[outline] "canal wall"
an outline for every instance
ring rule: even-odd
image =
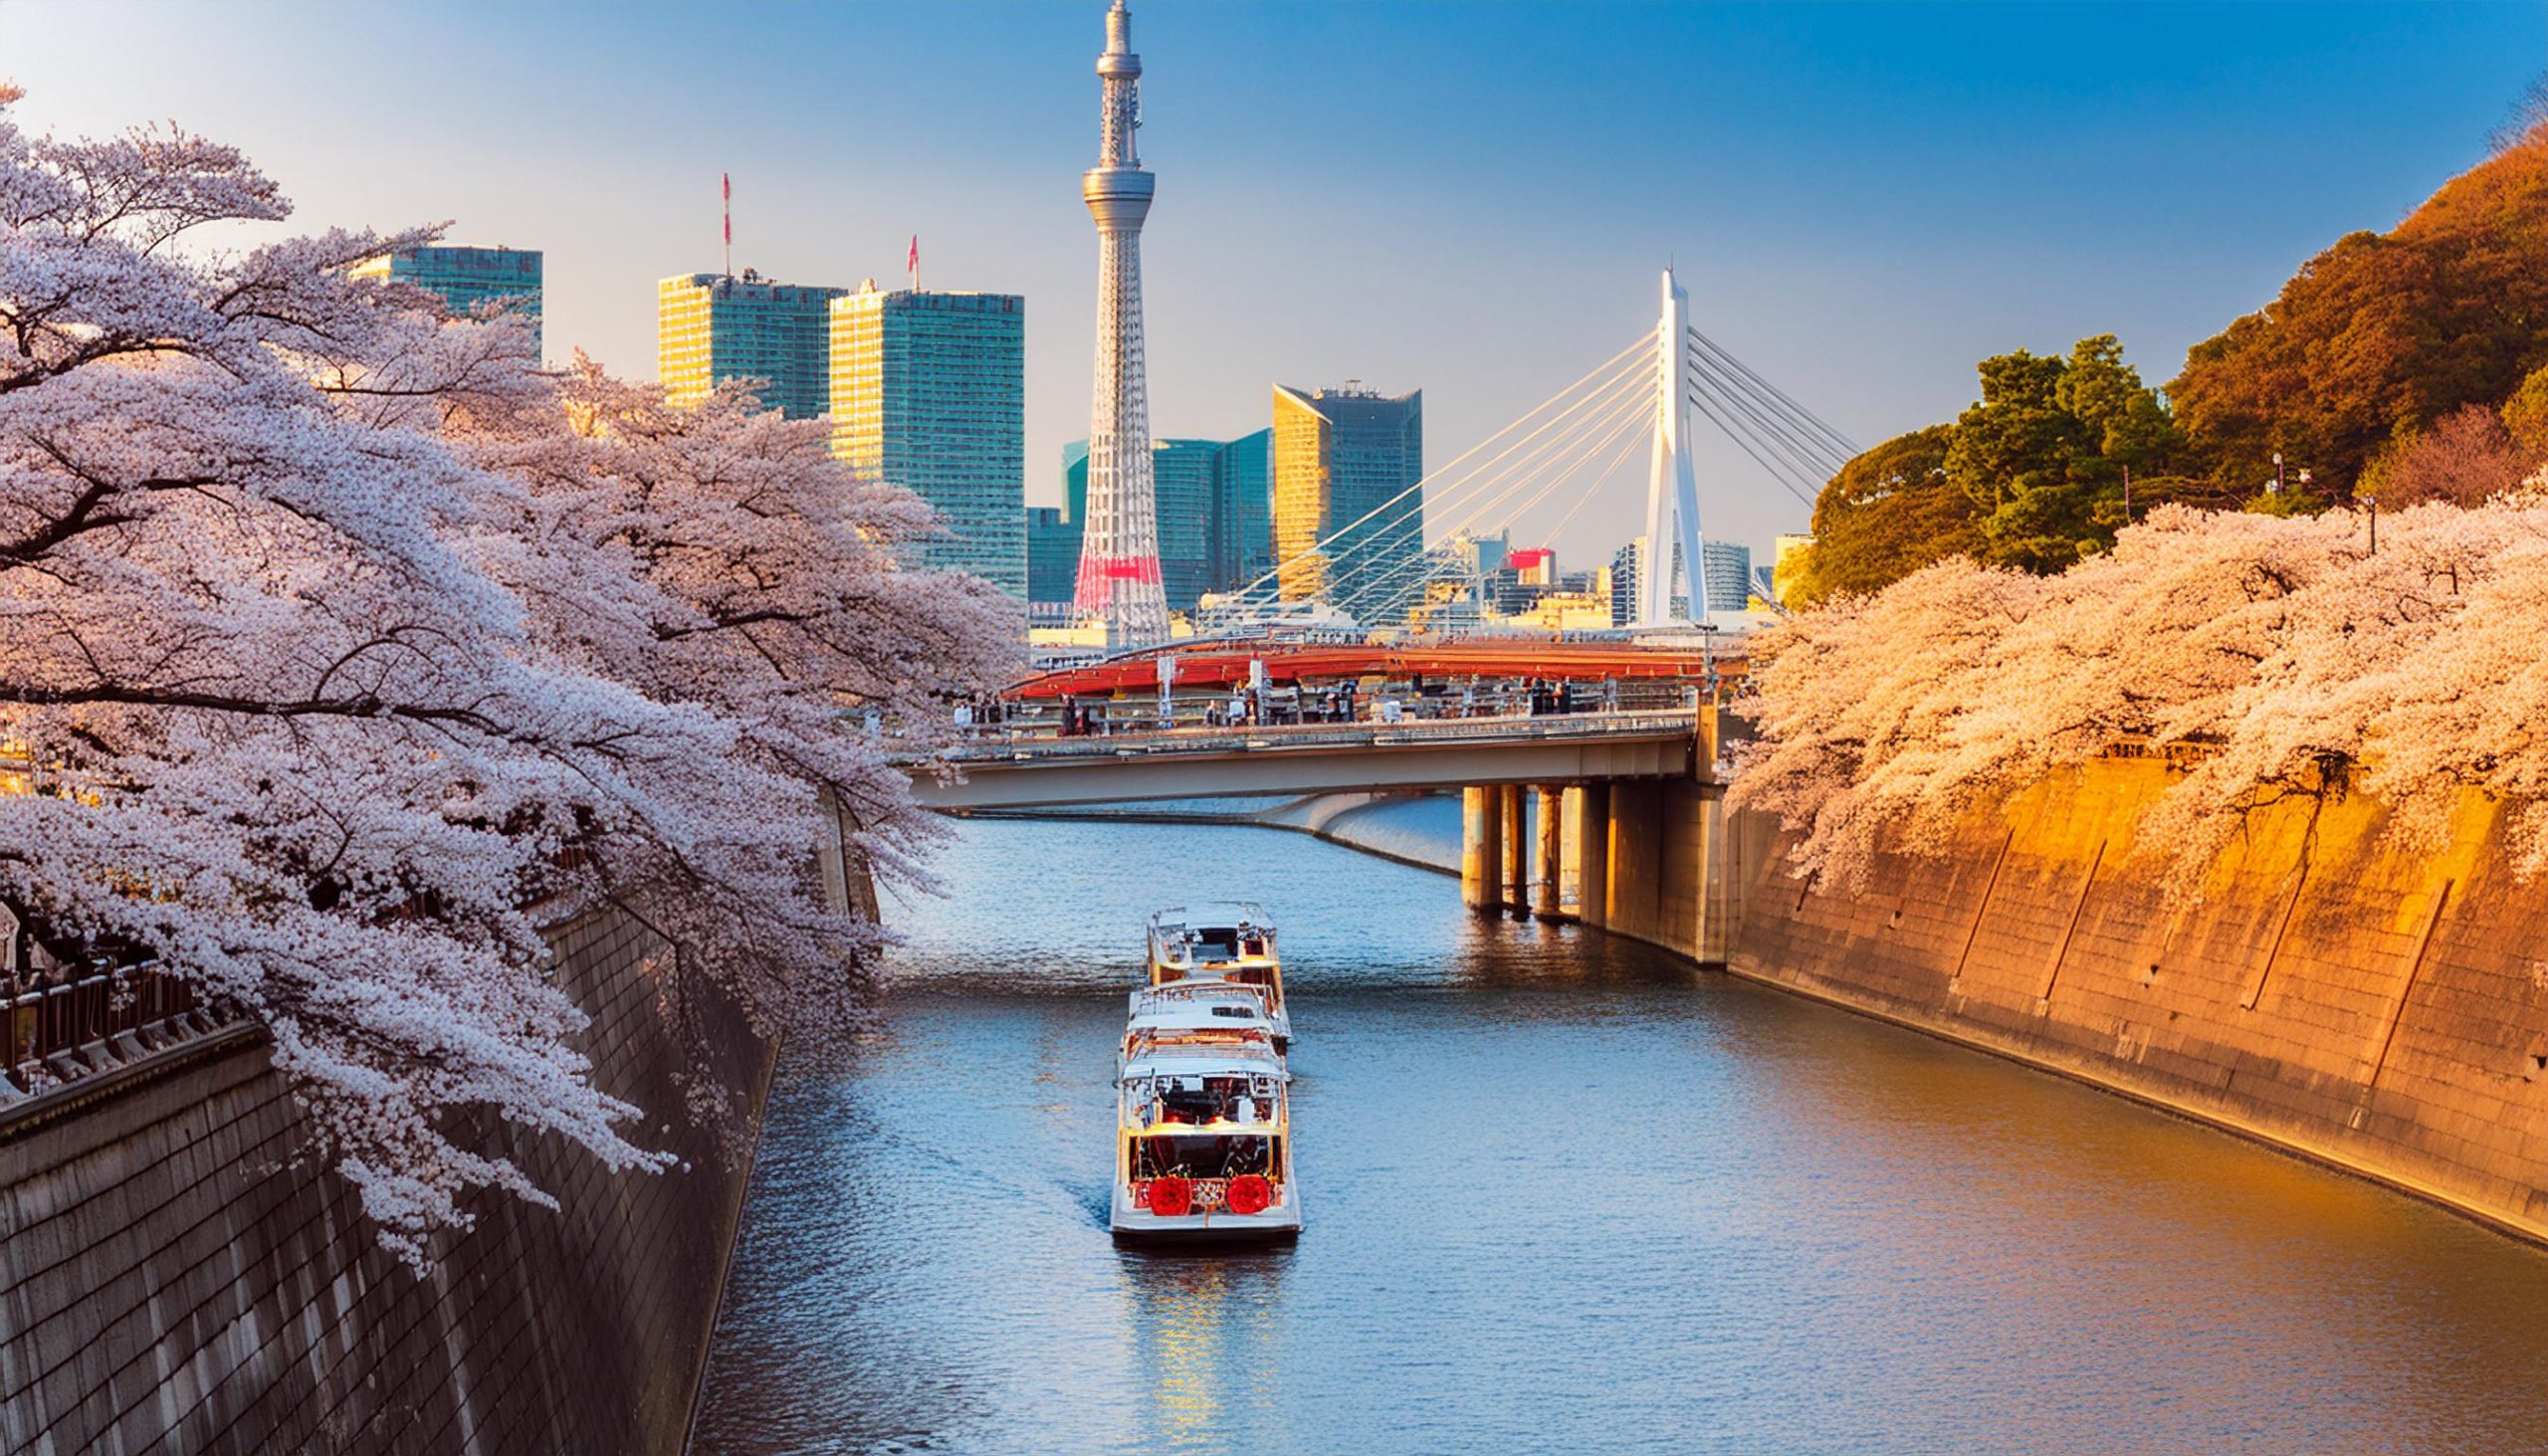
[[[1733,973],[1841,1004],[2078,1078],[2445,1202],[2529,1240],[2548,1241],[2548,878],[2522,885],[2507,872],[2501,806],[2468,794],[2443,845],[2419,850],[2382,842],[2385,809],[2362,795],[2286,802],[2258,813],[2195,894],[2168,894],[2133,853],[2135,831],[2172,773],[2161,758],[2108,758],[2057,774],[1969,815],[1938,854],[1881,854],[1865,887],[1803,884],[1785,862],[1790,837],[1761,815],[1731,814],[1690,790],[1666,787],[1660,821],[1638,840],[1626,872],[1667,886],[1634,898],[1660,911],[1623,929],[1707,960],[1695,888],[1714,877],[1725,887],[1725,963]]]
[[[683,1159],[674,1171],[612,1175],[586,1154],[495,1125],[479,1131],[561,1201],[554,1213],[498,1195],[479,1199],[472,1231],[441,1240],[433,1273],[420,1278],[378,1250],[349,1186],[303,1158],[305,1125],[257,1036],[243,1029],[185,1043],[0,1113],[0,1450],[29,1453],[159,1452],[671,1453],[682,1449],[745,1187],[747,1149],[683,1119],[679,1079],[693,1052],[665,1017],[648,964],[668,946],[626,917],[595,916],[555,930],[558,977],[594,1018],[585,1039],[599,1085],[654,1114],[640,1141]],[[731,1005],[695,1007],[695,1031],[716,1075],[752,1090],[756,1118],[773,1056]]]

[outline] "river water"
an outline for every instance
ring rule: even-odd
[[[1579,932],[1470,917],[1452,879],[1273,829],[972,821],[940,859],[949,894],[892,907],[907,936],[877,1027],[842,1065],[781,1067],[693,1447],[700,1452],[2515,1452],[2548,1450],[2548,1256],[2411,1199],[2042,1074]],[[1148,1254],[1110,1241],[1111,1050],[1139,964],[1139,922],[1153,905],[1219,895],[1259,898],[1278,916],[1294,1004],[1297,1151],[1308,1228],[1293,1248],[1254,1254]]]

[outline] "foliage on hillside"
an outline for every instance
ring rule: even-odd
[[[0,795],[0,900],[58,955],[145,955],[261,1021],[329,1161],[350,1180],[388,1245],[414,1261],[480,1190],[550,1196],[461,1131],[497,1120],[578,1144],[615,1168],[658,1165],[631,1131],[642,1112],[593,1086],[582,1014],[549,978],[539,919],[615,905],[665,931],[679,949],[656,969],[662,1002],[678,1021],[711,985],[736,994],[763,1027],[836,1027],[875,928],[825,910],[809,871],[827,794],[857,807],[869,855],[892,871],[926,831],[901,772],[833,721],[844,695],[930,725],[941,693],[974,691],[1008,667],[1000,599],[976,579],[899,570],[892,544],[934,527],[916,501],[851,478],[827,454],[821,426],[763,416],[736,390],[685,413],[582,364],[563,378],[542,374],[519,320],[453,318],[413,287],[349,277],[349,264],[434,235],[330,232],[226,256],[183,247],[204,224],[287,217],[280,190],[237,151],[163,126],[104,141],[32,139],[9,123],[0,94],[0,731],[17,791]]]
[[[2110,546],[2126,516],[2122,479],[2130,471],[2134,512],[2169,501],[2292,517],[2369,496],[2392,508],[2427,500],[2480,501],[2548,462],[2548,99],[2535,98],[2525,119],[2484,163],[2451,180],[2390,233],[2352,233],[2302,267],[2270,305],[2195,347],[2164,398],[2143,386],[2111,336],[2083,341],[2066,361],[2019,351],[1981,362],[1982,398],[1953,424],[1898,437],[1855,461],[1825,488],[1815,510],[1816,540],[1802,569],[1808,601],[1883,585],[1951,554],[2033,571],[2053,571]],[[1927,450],[1943,429],[1943,476],[1919,475],[1962,490],[1979,514],[1962,513],[1939,491],[1883,494],[1902,461]],[[2283,489],[2268,492],[2279,453]]]
[[[2439,836],[2465,786],[2505,796],[2515,868],[2530,876],[2548,865],[2548,681],[2538,647],[2548,636],[2548,471],[2520,493],[2465,510],[2435,502],[2380,519],[2378,552],[2370,551],[2368,513],[2338,511],[2292,519],[2168,507],[2120,533],[2115,548],[2050,576],[1949,559],[1869,596],[1845,597],[1785,623],[1757,645],[1753,673],[1762,737],[1745,759],[1730,802],[1773,812],[1802,835],[1798,868],[1835,883],[1863,885],[1878,846],[1934,849],[1962,812],[2125,739],[2203,745],[2138,842],[2185,883],[2220,852],[2254,808],[2286,797],[2367,789],[2393,810],[2392,832],[2421,843]]]
[[[2389,233],[2351,233],[2302,267],[2273,303],[2193,348],[2169,392],[2181,423],[2219,485],[2251,488],[2272,474],[2271,455],[2309,466],[2340,500],[2385,445],[2429,428],[2465,404],[2501,407],[2548,358],[2548,122],[2542,122],[2447,184]]]

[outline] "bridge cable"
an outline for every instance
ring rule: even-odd
[[[1863,452],[1863,448],[1844,433],[1832,426],[1751,368],[1724,346],[1693,327],[1688,332],[1703,350],[1714,354],[1762,388],[1776,396],[1849,459]]]
[[[1309,548],[1282,559],[1231,594],[1239,597],[1270,581],[1278,582],[1283,568],[1311,554],[1340,534],[1364,523],[1429,485],[1442,485],[1442,478],[1510,433],[1568,399],[1590,382],[1602,381],[1591,393],[1597,394],[1611,385],[1622,362],[1651,348],[1654,337],[1649,332],[1477,444],[1357,520],[1334,529]],[[1490,465],[1583,404],[1583,400],[1568,403],[1560,413],[1482,464]]]
[[[1824,480],[1837,473],[1852,456],[1842,454],[1812,432],[1810,428],[1769,396],[1700,354],[1694,357],[1695,381],[1704,386],[1713,385],[1723,403],[1744,409],[1748,417],[1791,447],[1785,453]]]

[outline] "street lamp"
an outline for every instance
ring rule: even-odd
[[[2369,512],[2369,553],[2376,555],[2377,545],[2378,503],[2375,496],[2362,496],[2362,500]]]

